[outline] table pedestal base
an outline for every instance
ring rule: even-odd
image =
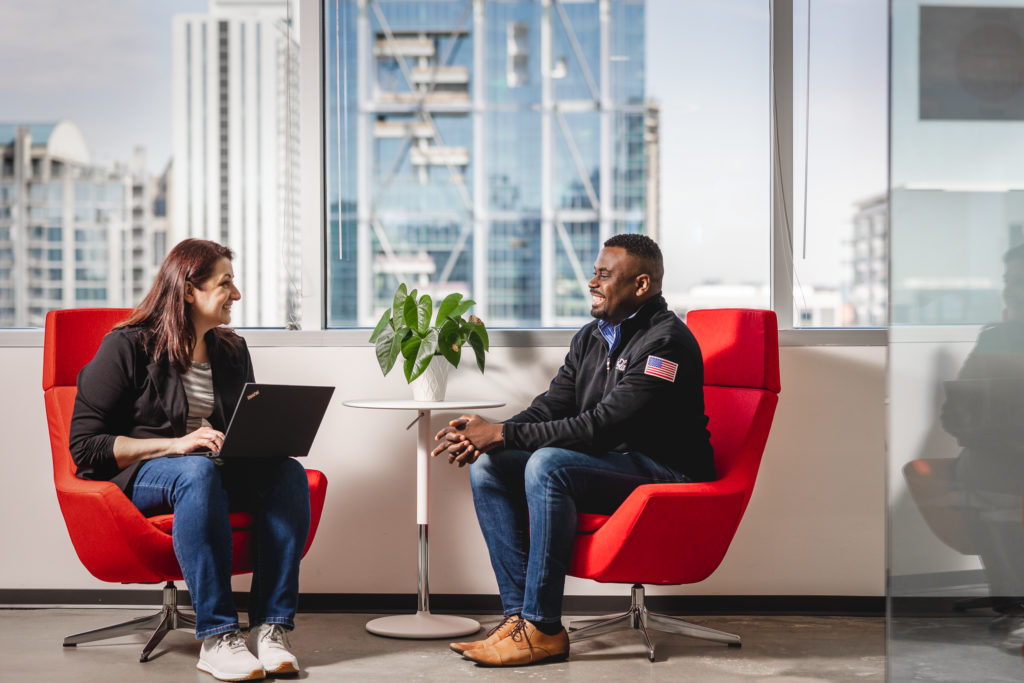
[[[420,611],[415,614],[390,616],[374,619],[366,624],[366,630],[376,635],[396,638],[423,639],[446,638],[463,636],[475,633],[480,630],[480,624],[472,619],[457,616],[432,614],[428,611]]]

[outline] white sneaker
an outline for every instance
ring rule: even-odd
[[[205,638],[202,645],[197,669],[210,674],[219,680],[230,681],[256,680],[265,678],[266,672],[258,659],[248,650],[244,637],[240,631],[235,630]]]
[[[297,659],[291,652],[286,629],[279,624],[262,624],[255,629],[256,651],[260,663],[268,675],[299,674],[300,668]]]

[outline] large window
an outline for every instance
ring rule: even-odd
[[[887,51],[889,3],[885,0],[795,0],[793,30],[793,209],[789,226],[793,252],[793,322],[795,327],[878,327],[887,325],[888,283],[887,110],[888,106]]]
[[[401,281],[437,296],[457,289],[477,300],[477,313],[493,326],[577,326],[590,318],[586,285],[603,239],[620,232],[644,232],[660,241],[667,258],[666,295],[675,310],[724,305],[768,306],[770,261],[769,6],[764,0],[724,3],[623,0],[554,1],[548,4],[526,0],[327,0],[323,13],[328,227],[328,325],[372,326]]]
[[[348,0],[114,2],[115,23],[91,3],[29,2],[0,27],[0,56],[6,65],[0,123],[0,327],[38,327],[49,308],[85,305],[134,306],[145,293],[167,248],[189,235],[217,240],[236,250],[235,271],[244,295],[234,322],[249,328],[370,327],[400,281],[437,296],[459,290],[477,300],[476,313],[493,327],[576,327],[590,318],[586,285],[602,240],[621,231],[654,236],[666,255],[665,295],[674,310],[730,306],[771,307],[780,252],[794,274],[791,298],[782,292],[795,326],[884,325],[887,305],[887,206],[884,181],[884,2],[810,2],[631,0]],[[793,9],[791,132],[794,162],[785,243],[773,239],[772,7]]]

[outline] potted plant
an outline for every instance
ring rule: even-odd
[[[392,307],[384,311],[369,340],[375,344],[377,360],[384,375],[389,373],[401,354],[406,380],[413,386],[414,398],[420,401],[440,401],[444,399],[448,370],[450,366],[458,367],[463,349],[467,343],[473,350],[479,370],[483,373],[485,365],[485,352],[490,348],[485,324],[477,316],[462,317],[476,303],[456,292],[446,296],[437,307],[436,318],[431,326],[431,320],[434,315],[433,303],[429,295],[418,296],[417,290],[409,291],[403,282],[395,293]]]

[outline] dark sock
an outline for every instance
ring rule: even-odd
[[[563,628],[560,621],[552,622],[539,622],[528,620],[533,626],[543,633],[550,636],[558,634]]]

